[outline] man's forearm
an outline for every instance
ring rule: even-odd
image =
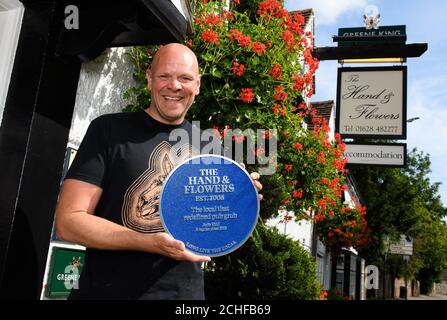
[[[56,232],[58,239],[92,248],[108,250],[128,250],[151,251],[151,243],[147,240],[148,235],[137,232],[115,223],[94,215],[83,212],[75,212],[71,213],[66,213],[62,216],[56,219]]]

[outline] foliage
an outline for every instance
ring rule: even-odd
[[[427,294],[431,289],[433,283],[439,281],[439,277],[443,270],[447,270],[447,226],[443,222],[439,221],[433,221],[427,225],[415,240],[415,251],[414,260],[422,262],[422,265],[414,272],[417,279],[419,279],[421,283],[421,292]]]
[[[272,229],[259,225],[253,235],[244,245],[243,250],[236,250],[230,255],[214,258],[207,266],[205,275],[206,295],[207,299],[241,299],[245,300],[258,299],[317,299],[319,294],[319,285],[316,278],[315,270],[316,266],[314,261],[304,249],[296,242],[279,233],[276,229]]]
[[[134,67],[133,76],[136,84],[137,85],[127,89],[123,94],[123,99],[131,101],[123,110],[123,112],[131,112],[145,109],[146,107],[150,105],[150,93],[146,85],[147,84],[146,75],[146,70],[150,68],[150,64],[152,60],[153,52],[155,48],[149,47],[133,47],[130,52],[129,55],[130,58]]]
[[[430,160],[428,155],[413,149],[407,156],[407,167],[398,169],[363,167],[350,170],[358,184],[360,191],[368,205],[368,223],[372,240],[368,249],[363,250],[359,253],[370,263],[384,266],[384,259],[386,250],[383,239],[388,238],[392,241],[398,240],[401,233],[414,237],[413,254],[407,266],[401,256],[392,257],[388,255],[387,264],[397,277],[406,274],[408,278],[416,278],[421,280],[421,289],[429,287],[443,269],[447,268],[447,246],[446,227],[442,219],[447,213],[446,209],[442,204],[438,193],[439,183],[431,183],[428,177],[430,170]]]
[[[316,215],[314,219],[316,219],[320,237],[326,246],[330,248],[334,256],[338,255],[343,247],[348,248],[354,246],[361,249],[371,242],[368,237],[369,233],[367,229],[367,223],[365,218],[366,210],[364,206],[357,202],[354,207],[352,207],[346,204],[338,203],[338,205],[331,207],[331,210]],[[320,223],[319,219],[323,220]]]

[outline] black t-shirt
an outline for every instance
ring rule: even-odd
[[[164,231],[158,211],[159,196],[163,182],[171,170],[180,162],[200,153],[205,144],[217,153],[221,152],[219,142],[186,121],[179,125],[169,125],[158,122],[143,111],[140,112],[103,115],[92,121],[66,177],[87,182],[101,187],[103,191],[94,214],[139,232],[150,233]],[[135,251],[116,251],[87,248],[85,262],[77,290],[73,289],[69,299],[140,299],[144,293],[145,299],[204,299],[203,278],[200,264],[186,261],[178,261],[161,255]],[[191,137],[203,135],[207,138],[196,146]]]

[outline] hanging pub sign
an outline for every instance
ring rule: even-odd
[[[364,27],[346,28],[338,28],[338,36],[333,40],[337,40],[339,48],[340,47],[358,45],[372,45],[382,43],[405,44],[406,36],[406,25],[397,25],[393,26],[384,26],[380,27],[368,29]]]
[[[347,165],[350,166],[363,165],[394,167],[406,167],[406,144],[404,143],[387,144],[357,143],[345,143],[344,158],[348,160]]]
[[[336,130],[344,138],[353,138],[357,137],[370,138],[397,139],[406,139],[406,101],[407,71],[406,66],[395,66],[393,67],[375,67],[339,68],[338,71],[336,121]]]
[[[400,240],[396,242],[392,242],[386,241],[388,244],[389,248],[389,252],[393,254],[397,254],[410,256],[413,255],[413,241],[412,237],[402,234],[400,236]]]

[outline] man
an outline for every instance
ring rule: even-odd
[[[173,43],[162,47],[154,57],[151,68],[147,73],[148,87],[151,92],[151,105],[143,112],[104,115],[92,121],[75,159],[66,177],[56,211],[56,231],[59,239],[87,246],[86,261],[77,290],[73,290],[69,299],[204,299],[203,276],[200,266],[202,262],[211,261],[209,257],[194,254],[186,250],[184,244],[164,232],[158,212],[158,201],[162,184],[168,174],[178,162],[201,152],[189,144],[172,153],[173,144],[169,139],[169,134],[176,129],[184,129],[190,134],[196,129],[184,118],[200,88],[200,79],[197,59],[193,52],[185,46]],[[253,172],[251,176],[258,191],[263,187],[258,183],[259,174]]]

